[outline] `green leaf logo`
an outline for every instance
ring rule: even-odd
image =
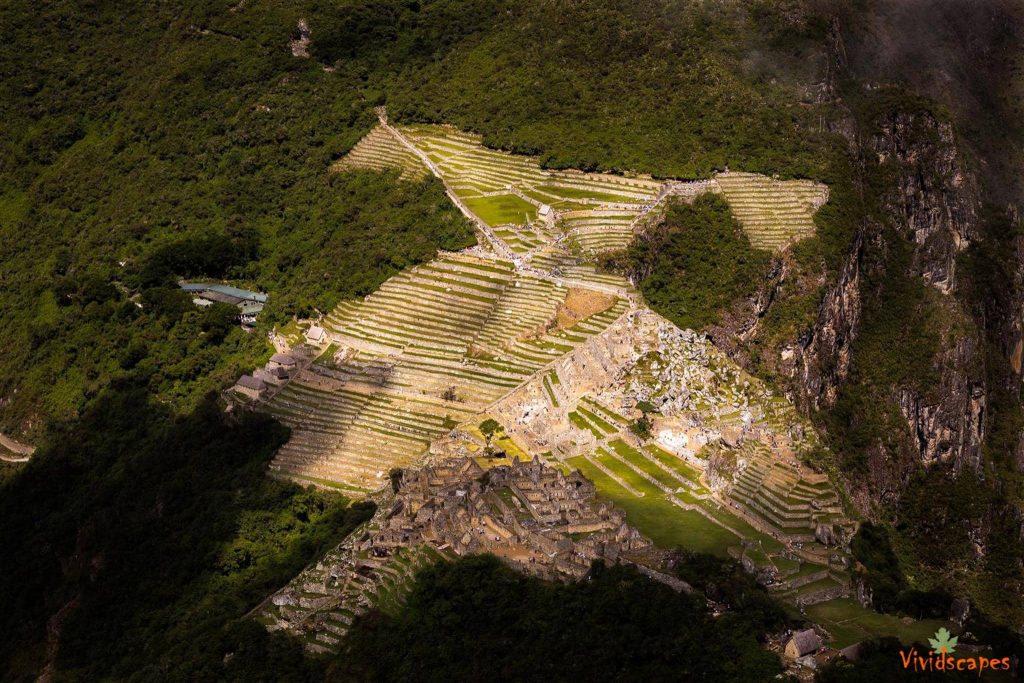
[[[938,630],[935,634],[935,638],[929,638],[929,643],[936,654],[952,654],[955,650],[955,646],[959,638],[951,635],[947,629],[944,627]]]

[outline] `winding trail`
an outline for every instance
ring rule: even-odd
[[[0,452],[0,461],[15,463],[21,463],[29,461],[37,448],[31,445],[23,444],[1,433],[0,434],[0,446],[16,455],[12,456]]]
[[[386,113],[378,109],[377,114],[380,125],[392,135],[404,146],[414,153],[442,183],[449,198],[470,221],[474,223],[487,239],[492,249],[502,257],[514,263],[518,266],[521,260],[493,231],[490,225],[484,221],[468,207],[449,185],[441,171],[429,156],[421,150],[409,140],[403,134],[388,123]]]

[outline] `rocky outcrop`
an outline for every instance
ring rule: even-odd
[[[875,121],[877,128],[869,144],[883,170],[892,177],[891,188],[881,199],[899,232],[914,244],[908,274],[920,278],[943,294],[943,300],[937,305],[960,331],[944,334],[945,346],[934,361],[940,386],[926,397],[916,387],[897,387],[897,404],[915,439],[922,464],[952,461],[957,470],[978,468],[984,429],[986,393],[982,371],[982,349],[972,322],[960,313],[958,305],[950,296],[958,287],[956,265],[957,255],[978,238],[979,194],[972,175],[966,171],[951,126],[925,111],[894,113]]]
[[[296,29],[292,39],[289,44],[290,51],[293,56],[299,58],[310,58],[309,48],[311,41],[311,31],[307,20],[303,18],[298,21]]]
[[[898,390],[898,406],[914,436],[922,463],[928,465],[938,462],[952,462],[957,472],[966,468],[977,471],[980,464],[980,448],[984,435],[984,422],[987,399],[984,382],[978,377],[977,360],[980,354],[977,339],[970,337],[963,337],[955,341],[954,345],[943,352],[939,361],[941,381],[934,399],[929,401],[913,390],[902,388]]]
[[[980,342],[973,325],[952,295],[957,290],[956,256],[978,238],[979,192],[957,149],[951,126],[928,112],[895,113],[876,120],[874,132],[865,143],[866,163],[879,165],[869,173],[880,172],[888,188],[881,198],[882,207],[900,235],[913,245],[906,274],[920,278],[941,293],[934,303],[946,328],[942,332],[944,346],[933,362],[939,379],[938,386],[925,391],[918,387],[894,387],[892,399],[907,423],[922,464],[951,461],[957,470],[978,469],[987,399]],[[879,226],[868,220],[863,224],[836,279],[825,291],[814,326],[782,354],[792,356],[795,400],[808,412],[833,406],[850,369],[851,354],[860,326],[865,269],[897,267],[886,259],[890,249]],[[910,468],[887,462],[882,480],[894,485]]]
[[[897,112],[876,121],[877,129],[870,142],[870,148],[877,156],[879,164],[892,170],[895,177],[885,203],[897,225],[916,246],[910,270],[947,295],[956,286],[956,256],[976,238],[979,210],[978,191],[972,176],[965,171],[951,125],[937,119],[931,112]]]
[[[808,411],[831,407],[837,398],[840,387],[848,375],[851,357],[851,346],[858,333],[861,314],[861,263],[863,251],[863,236],[859,232],[835,283],[827,289],[819,308],[815,326],[799,339],[796,344],[783,351],[783,359],[787,354],[793,357],[793,368],[789,376],[798,378],[796,402]]]
[[[717,492],[729,489],[745,467],[746,463],[738,460],[736,451],[732,449],[717,449],[712,454],[705,469],[705,480],[710,490]]]
[[[749,369],[750,361],[746,347],[747,342],[757,335],[759,321],[768,311],[790,276],[792,267],[788,254],[784,253],[777,256],[772,262],[762,284],[752,296],[739,299],[733,302],[730,308],[721,311],[719,321],[702,330],[715,345],[739,363]]]

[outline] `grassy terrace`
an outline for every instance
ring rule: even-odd
[[[593,202],[603,202],[607,203],[621,201],[623,196],[607,192],[601,192],[562,185],[543,184],[536,186],[535,189],[557,199],[568,200],[576,199],[589,200]]]
[[[617,439],[608,443],[616,455],[625,461],[651,476],[669,489],[674,490],[686,484],[680,478],[676,476],[669,470],[652,461],[636,450],[621,440]]]
[[[836,493],[829,481],[817,481],[808,479],[800,472],[783,462],[773,459],[762,450],[749,451],[751,462],[738,479],[729,495],[732,500],[746,508],[783,533],[810,536],[817,522],[843,519],[842,510]]]
[[[547,334],[541,333],[565,297],[567,288],[533,276],[517,276],[508,262],[462,254],[445,254],[433,261],[398,274],[362,301],[343,301],[325,323],[337,336],[335,344],[357,347],[358,352],[339,365],[322,358],[260,408],[293,427],[292,439],[280,449],[271,466],[278,475],[319,483],[333,482],[354,490],[374,490],[386,483],[384,475],[391,467],[412,465],[425,453],[430,441],[521,384],[529,375],[612,324],[629,305],[625,299],[567,329]],[[603,435],[614,431],[602,413],[583,409],[590,416],[576,415],[582,424],[589,423]],[[558,375],[549,372],[543,379],[553,403],[559,400],[554,388]],[[495,446],[524,457],[515,444],[498,441]]]
[[[889,636],[898,638],[905,644],[916,642],[926,642],[939,628],[944,627],[955,633],[959,632],[959,628],[951,622],[934,619],[929,619],[905,623],[899,618],[892,615],[880,614],[864,607],[851,598],[840,598],[807,607],[806,611],[808,618],[825,627],[833,637],[832,646],[842,648],[868,638]]]
[[[347,154],[334,165],[333,170],[340,171],[361,169],[381,171],[391,169],[400,170],[402,180],[420,180],[428,174],[428,170],[421,160],[386,129],[378,126],[373,129],[356,144]]]
[[[654,445],[645,446],[642,453],[621,439],[613,439],[604,447],[598,447],[591,457],[640,496],[633,493],[584,457],[570,458],[567,463],[579,469],[596,483],[600,491],[626,510],[629,521],[660,545],[670,547],[677,545],[724,555],[744,538],[757,541],[761,552],[773,555],[783,550],[783,544],[759,530],[706,496],[708,492],[699,482],[699,473],[680,458]],[[582,414],[574,412],[568,416],[575,426],[591,432],[599,440],[608,434]],[[797,568],[799,563],[782,559],[780,570]],[[673,502],[672,497],[699,510],[688,510]],[[762,563],[771,562],[766,555]],[[821,566],[814,566],[815,571],[822,570]]]
[[[517,224],[535,220],[537,215],[535,206],[515,195],[509,194],[474,198],[470,197],[464,199],[467,206],[485,222],[490,225]]]
[[[679,546],[724,557],[728,555],[728,548],[739,543],[739,536],[719,526],[697,512],[679,508],[660,495],[660,491],[644,480],[634,476],[644,488],[644,492],[656,492],[638,499],[582,457],[568,459],[567,464],[577,469],[594,482],[600,493],[611,500],[625,511],[630,522],[661,547],[670,548]]]
[[[432,160],[450,187],[481,220],[491,225],[524,225],[537,219],[537,208],[544,203],[569,214],[560,227],[579,251],[587,254],[625,247],[632,237],[631,223],[657,194],[662,184],[647,178],[630,178],[612,175],[541,169],[537,158],[515,155],[483,147],[479,137],[444,126],[415,125],[402,128],[402,133]],[[517,253],[525,253],[549,243],[552,237],[544,227],[535,232],[496,231],[497,236]]]
[[[780,248],[792,240],[806,237],[814,233],[815,227],[813,222],[814,204],[827,196],[827,187],[805,180],[779,181],[757,174],[732,172],[717,175],[715,179],[739,221],[746,231],[753,246],[771,250]]]
[[[700,482],[698,470],[687,463],[681,458],[669,452],[654,444],[648,444],[643,448],[646,452],[657,460],[663,467],[672,471],[683,478],[691,482],[695,487],[696,492],[706,492],[706,490]]]
[[[554,392],[550,378],[551,373],[547,373],[543,378],[543,385],[546,393],[553,407],[559,407],[559,402]]]
[[[594,424],[606,435],[615,434],[620,430],[594,413],[578,404],[577,409],[578,414],[582,415],[588,421]]]
[[[589,397],[582,397],[581,402],[588,406],[590,409],[601,413],[616,423],[621,427],[627,427],[631,421],[620,414],[612,410],[606,406],[597,402]]]
[[[607,435],[593,424],[587,420],[577,412],[573,411],[568,414],[569,419],[573,425],[582,430],[591,432],[596,438],[601,439]]]

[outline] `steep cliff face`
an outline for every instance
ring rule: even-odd
[[[988,611],[1011,619],[1024,613],[1024,594],[1012,588],[1024,585],[1024,482],[1024,414],[1021,397],[1024,374],[1024,227],[1011,200],[1016,184],[1007,180],[994,192],[992,179],[1008,164],[989,158],[1000,136],[1009,137],[1018,124],[1001,125],[1002,108],[986,118],[992,87],[1001,81],[990,73],[976,81],[957,65],[983,70],[994,58],[965,37],[956,58],[942,60],[934,82],[955,81],[950,103],[912,80],[889,79],[886,74],[915,74],[922,57],[907,45],[918,39],[883,23],[849,28],[880,6],[899,15],[901,26],[940,14],[944,30],[926,52],[934,56],[963,37],[953,28],[961,11],[957,3],[901,3],[896,0],[870,0],[865,9],[832,19],[827,73],[806,97],[830,111],[822,122],[836,137],[836,164],[829,169],[832,199],[818,214],[818,237],[777,255],[759,291],[732,304],[706,332],[719,347],[748,369],[772,378],[825,433],[852,502],[864,516],[896,536],[902,569],[918,578],[913,588],[943,588],[968,594]],[[901,65],[899,69],[869,68],[878,44],[894,51],[880,61]],[[955,106],[963,90],[980,93],[976,108]],[[992,45],[1014,45],[1001,30],[995,32]],[[940,532],[949,542],[936,549],[932,540]],[[1014,599],[992,598],[1009,590]],[[884,40],[864,40],[865,31]]]
[[[851,358],[851,346],[858,333],[862,306],[861,285],[861,274],[863,251],[863,233],[859,232],[834,284],[826,290],[819,308],[815,325],[793,345],[783,350],[783,359],[791,354],[793,361],[789,376],[794,379],[797,403],[809,413],[834,406],[839,389],[848,376]]]
[[[938,387],[926,393],[915,387],[896,387],[898,407],[913,434],[922,464],[951,461],[957,471],[967,468],[977,471],[984,432],[986,393],[981,343],[976,329],[953,295],[958,286],[957,256],[979,236],[980,195],[972,174],[965,169],[951,126],[926,111],[893,113],[875,120],[877,128],[869,144],[890,184],[880,201],[900,235],[913,244],[907,275],[920,278],[943,295],[932,304],[942,312],[942,347],[933,362],[938,379]]]
[[[1013,241],[1013,261],[1016,265],[1012,280],[1013,284],[1011,300],[1008,308],[1004,330],[1002,336],[1004,353],[1008,359],[1013,375],[1012,381],[1018,386],[1024,372],[1024,327],[1024,236],[1017,236]],[[1020,223],[1020,217],[1013,215],[1010,219]]]
[[[910,112],[898,111],[875,120],[877,128],[869,143],[879,165],[891,171],[893,183],[883,197],[883,204],[902,233],[914,242],[915,247],[911,271],[945,294],[952,293],[956,284],[956,257],[976,238],[979,209],[979,193],[972,174],[966,171],[950,124],[939,120],[929,111]]]
[[[981,336],[957,296],[957,257],[977,239],[980,208],[978,188],[960,153],[951,127],[926,110],[888,112],[859,124],[868,131],[858,134],[848,119],[841,122],[849,143],[857,147],[863,164],[863,192],[876,194],[877,213],[865,215],[835,275],[827,283],[820,273],[799,272],[790,255],[781,255],[758,295],[736,303],[709,333],[713,340],[740,362],[751,364],[750,345],[771,342],[759,360],[764,368],[785,382],[791,399],[808,414],[833,408],[851,371],[866,298],[877,298],[888,269],[899,269],[896,275],[921,280],[933,291],[919,303],[931,311],[927,318],[940,342],[929,362],[934,381],[918,383],[894,380],[882,398],[901,413],[917,454],[916,464],[891,462],[897,455],[872,447],[871,462],[866,509],[886,498],[918,464],[952,463],[957,471],[978,468],[984,429],[987,397]],[[763,340],[760,322],[788,297],[805,296],[817,286],[823,290],[811,325],[793,331],[788,339]],[[909,256],[895,259],[896,252]]]
[[[931,400],[912,389],[899,388],[897,400],[900,412],[906,420],[913,434],[922,464],[929,465],[938,462],[952,462],[956,472],[966,469],[977,471],[980,465],[980,449],[984,436],[984,422],[987,398],[984,381],[978,377],[978,339],[969,337],[957,340],[951,348],[945,349],[937,361],[940,368],[940,386]]]

